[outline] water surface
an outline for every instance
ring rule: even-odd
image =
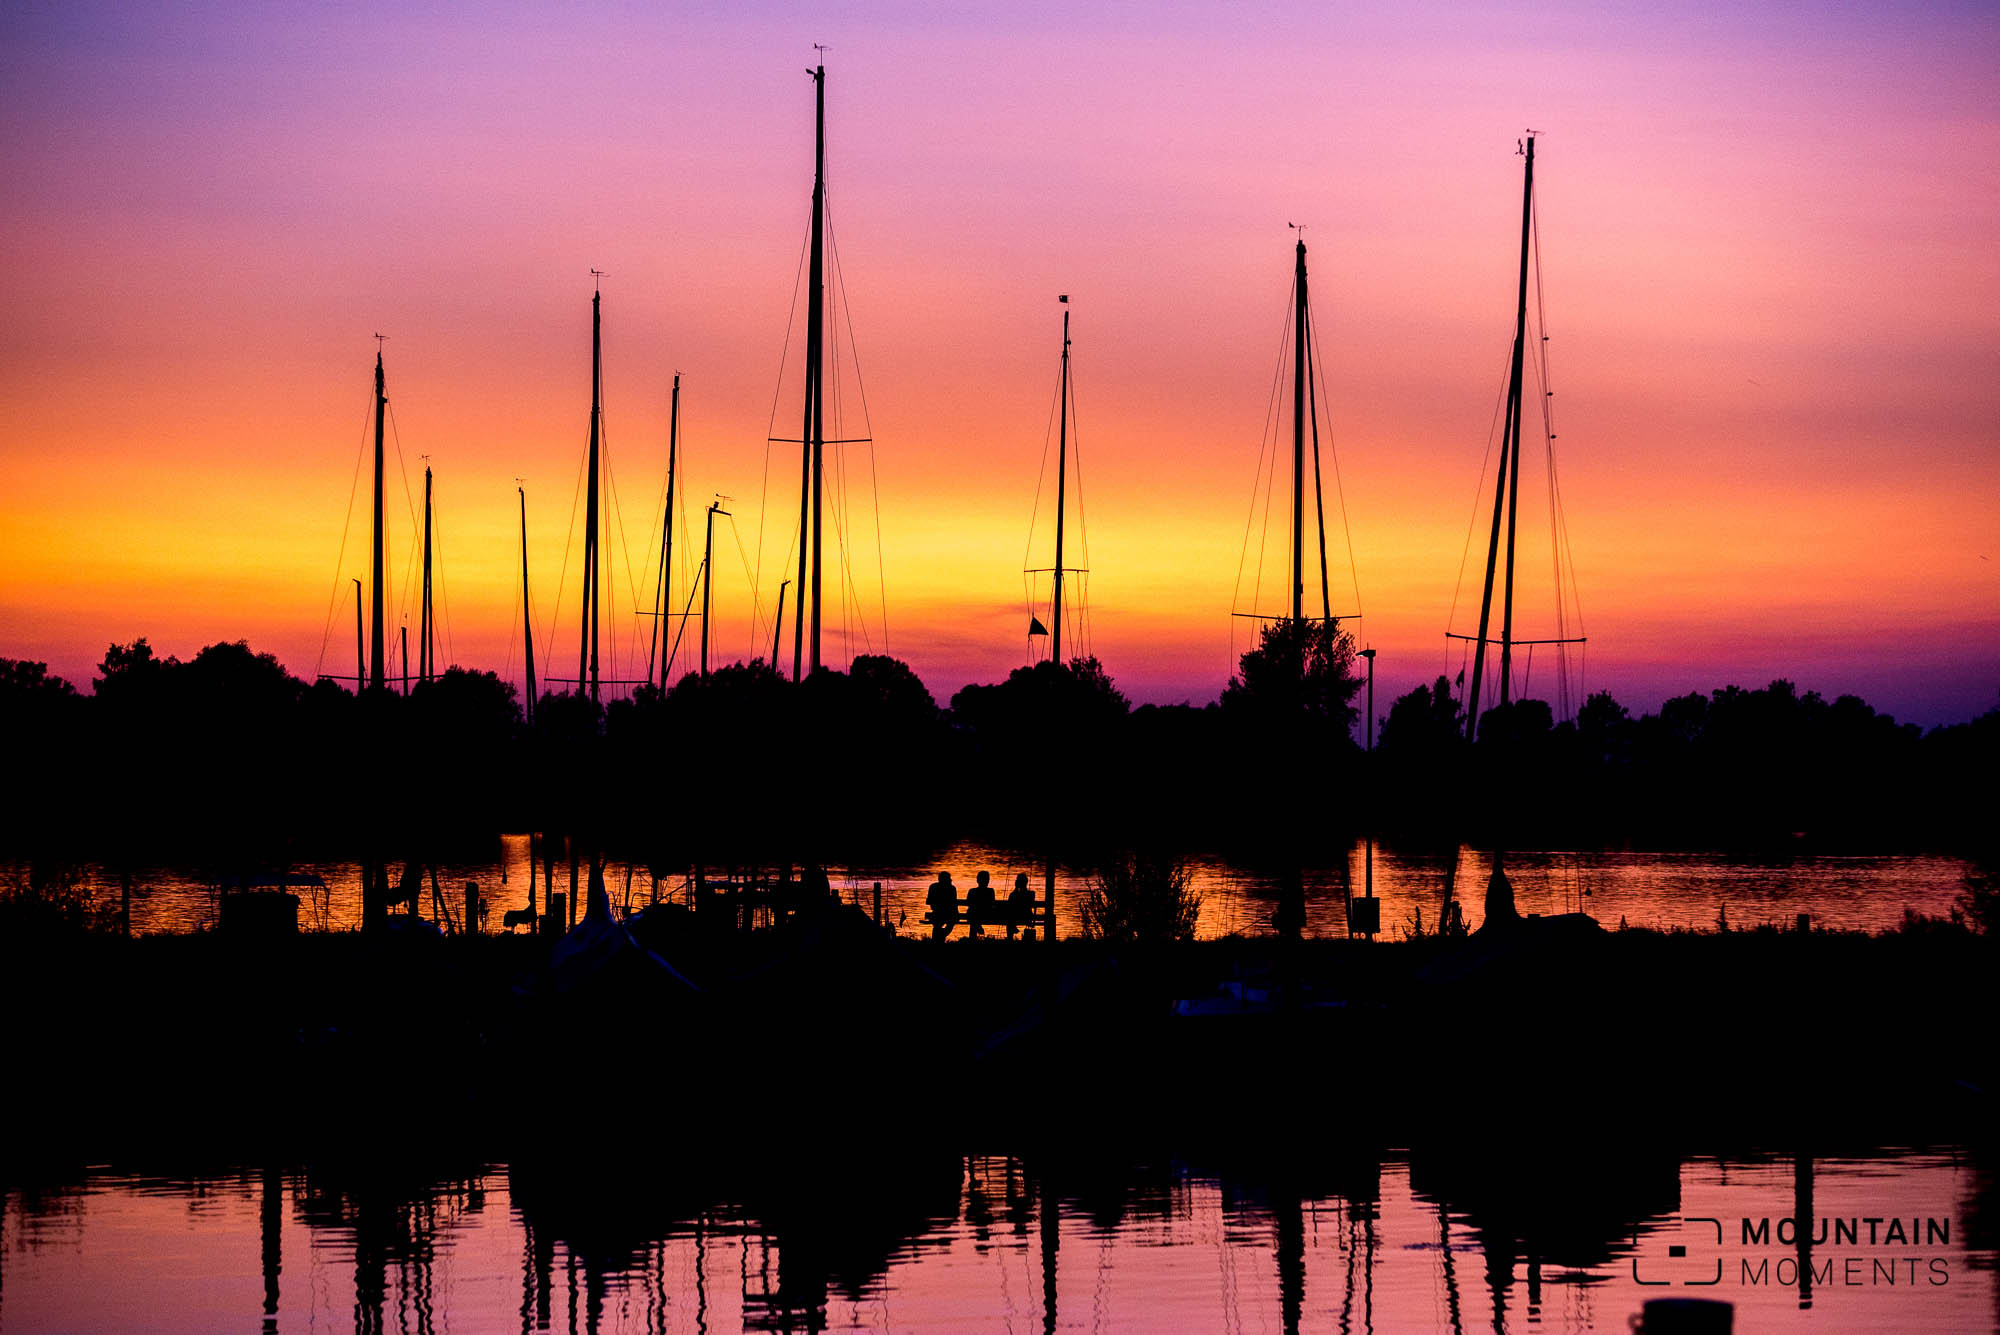
[[[560,1171],[491,1163],[448,1175],[362,1173],[352,1168],[288,1165],[169,1175],[104,1167],[3,1194],[0,1328],[9,1331],[741,1331],[1621,1331],[1649,1296],[1715,1296],[1736,1304],[1737,1331],[1989,1330],[1997,1319],[1992,1176],[1960,1149],[1888,1150],[1831,1158],[1765,1157],[1552,1161],[1535,1166],[1534,1198],[1482,1168],[1402,1151],[1327,1172],[1255,1171],[1195,1160],[1061,1162],[997,1155],[906,1157],[790,1174],[787,1182],[675,1188],[675,1175],[621,1188],[614,1153],[567,1160]],[[1797,1246],[1743,1241],[1743,1221],[1780,1220],[1797,1211],[1828,1239],[1807,1254],[1802,1287]],[[1921,1240],[1890,1239],[1889,1220],[1916,1221]],[[1852,1220],[1855,1242],[1834,1231]]]
[[[1508,854],[1508,868],[1522,913],[1588,912],[1604,923],[1675,929],[1791,925],[1802,912],[1823,928],[1880,932],[1898,925],[1906,909],[1933,916],[1949,912],[1970,866],[1955,857],[1912,855],[1774,857],[1754,860],[1711,853],[1525,851]],[[872,911],[875,884],[881,883],[885,916],[913,935],[921,929],[926,890],[940,870],[949,870],[962,893],[980,869],[989,871],[1002,897],[1023,872],[1040,894],[1045,869],[1032,853],[960,841],[925,864],[831,867],[831,880],[844,896]],[[1194,884],[1203,896],[1198,935],[1267,934],[1277,893],[1275,871],[1204,856],[1194,858]],[[1435,927],[1446,871],[1445,860],[1376,848],[1372,856],[1372,882],[1386,936],[1399,937],[1419,924]],[[140,932],[193,930],[214,920],[214,885],[195,868],[141,867],[134,876],[133,927]],[[462,914],[465,882],[476,882],[489,905],[489,929],[499,928],[499,910],[526,904],[529,876],[527,835],[501,836],[493,858],[441,865],[437,870],[438,895],[449,917]],[[1371,880],[1368,851],[1357,843],[1343,864],[1306,869],[1308,935],[1344,936],[1346,895],[1362,893]],[[298,864],[291,871],[323,877],[328,891],[303,905],[302,927],[347,931],[360,925],[359,864],[334,861]],[[685,894],[684,882],[658,884],[645,867],[614,861],[606,870],[607,888],[620,909]],[[1066,936],[1077,931],[1077,906],[1089,885],[1089,869],[1063,866],[1057,873],[1058,931]],[[1489,864],[1488,854],[1462,849],[1457,863],[1457,895],[1476,919]],[[121,888],[115,872],[88,864],[80,872],[101,905],[116,906]],[[424,917],[438,917],[428,877],[419,904]],[[557,889],[568,892],[567,863],[557,863]],[[0,875],[26,875],[19,863],[0,868]],[[537,903],[546,903],[537,869]]]

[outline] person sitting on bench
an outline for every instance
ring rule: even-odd
[[[941,871],[936,882],[929,887],[927,896],[933,939],[941,939],[949,935],[959,916],[959,907],[956,888],[952,883],[949,871]]]
[[[990,873],[984,870],[977,872],[975,886],[968,891],[966,898],[966,914],[971,936],[980,937],[985,935],[984,927],[987,922],[997,920],[997,906],[995,892],[990,883]]]
[[[1026,928],[1025,939],[1035,940],[1035,931],[1032,925],[1035,903],[1035,897],[1029,886],[1027,873],[1018,873],[1014,886],[1006,902],[1007,935],[1011,940],[1019,929]]]

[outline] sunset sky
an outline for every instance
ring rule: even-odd
[[[839,430],[875,443],[843,448],[858,623],[826,653],[884,649],[912,663],[940,699],[1025,661],[1023,565],[1050,565],[1047,488],[1028,544],[1057,369],[1061,293],[1071,294],[1092,648],[1135,702],[1214,699],[1252,625],[1230,614],[1282,606],[1276,516],[1260,599],[1236,588],[1291,281],[1293,222],[1306,223],[1318,333],[1356,570],[1332,530],[1336,611],[1362,598],[1358,638],[1378,649],[1378,705],[1463,661],[1443,635],[1477,620],[1476,568],[1451,610],[1512,331],[1523,128],[1533,126],[1557,447],[1593,688],[1649,710],[1665,696],[1782,676],[1934,725],[2000,704],[2000,12],[1987,5],[1882,6],[917,4],[157,6],[27,1],[0,11],[0,240],[0,656],[40,659],[84,688],[107,644],[146,635],[163,654],[242,637],[301,674],[353,671],[351,577],[366,577],[367,479],[354,496],[378,332],[388,336],[392,618],[403,609],[423,454],[437,471],[448,661],[520,675],[517,477],[526,481],[537,644],[550,674],[575,675],[576,484],[588,426],[590,270],[604,270],[606,424],[617,498],[608,551],[620,654],[643,633],[626,609],[651,604],[672,372],[684,373],[680,603],[709,499],[732,497],[717,530],[715,653],[764,654],[797,504],[797,436],[799,327],[785,348],[811,192],[813,43],[828,47],[829,193],[843,285]],[[1551,635],[1546,491],[1530,426],[1518,634]]]

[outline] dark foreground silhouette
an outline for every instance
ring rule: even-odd
[[[761,661],[733,664],[600,707],[581,695],[545,694],[528,728],[512,687],[491,674],[451,668],[409,690],[355,693],[330,680],[307,684],[243,644],[214,644],[187,661],[158,658],[144,640],[110,647],[88,695],[31,663],[0,659],[0,731],[11,745],[0,783],[6,853],[58,860],[197,862],[237,875],[331,855],[425,862],[502,830],[545,830],[661,868],[835,865],[969,835],[1012,847],[1057,849],[1079,864],[1140,845],[1256,849],[1259,862],[1292,864],[1368,831],[1406,843],[1832,849],[1950,848],[1980,853],[2000,798],[2000,711],[1924,734],[1847,695],[1831,702],[1784,681],[1679,698],[1638,719],[1603,692],[1562,723],[1537,699],[1487,711],[1476,745],[1463,740],[1463,705],[1444,678],[1389,705],[1372,756],[1357,747],[1353,643],[1333,626],[1280,624],[1250,653],[1218,703],[1132,709],[1094,658],[1018,669],[1001,684],[966,686],[942,709],[906,664],[874,655],[794,684]],[[812,796],[773,818],[770,800],[789,783],[809,783]]]

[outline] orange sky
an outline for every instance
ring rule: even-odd
[[[340,558],[378,330],[411,486],[427,453],[438,471],[449,660],[519,674],[515,477],[527,479],[539,646],[573,673],[575,588],[557,590],[587,421],[589,269],[604,269],[607,423],[623,535],[609,539],[615,607],[649,603],[671,371],[683,371],[686,516],[725,492],[737,526],[718,530],[716,652],[762,653],[796,502],[796,459],[763,438],[798,434],[797,348],[777,379],[810,190],[811,42],[828,43],[829,195],[874,438],[882,583],[865,453],[847,461],[867,643],[912,661],[940,698],[1024,660],[1022,564],[1049,565],[1046,519],[1026,551],[1056,365],[1059,291],[1072,294],[1093,648],[1136,700],[1212,699],[1246,633],[1230,613],[1290,281],[1290,220],[1307,223],[1319,335],[1356,566],[1334,530],[1335,589],[1359,588],[1387,699],[1460,660],[1443,639],[1511,331],[1522,127],[1539,129],[1538,190],[1560,466],[1589,650],[1588,683],[1648,709],[1666,694],[1784,676],[1928,723],[1969,718],[2000,696],[2000,116],[1992,92],[2000,19],[1977,7],[1892,17],[1742,7],[1409,9],[1394,18],[1310,5],[1244,16],[1206,9],[743,5],[675,13],[364,7],[323,18],[219,4],[179,17],[83,5],[8,11],[0,43],[5,325],[0,327],[0,654],[40,659],[83,685],[108,642],[146,635],[165,653],[242,637],[303,673],[352,670],[350,577],[365,575],[365,484]],[[1535,471],[1524,470],[1522,635],[1550,634],[1545,502]],[[392,452],[391,588],[405,587],[411,520]],[[1276,608],[1279,516],[1258,611]],[[755,570],[762,521],[762,624],[736,540]],[[862,434],[851,373],[839,435]]]

